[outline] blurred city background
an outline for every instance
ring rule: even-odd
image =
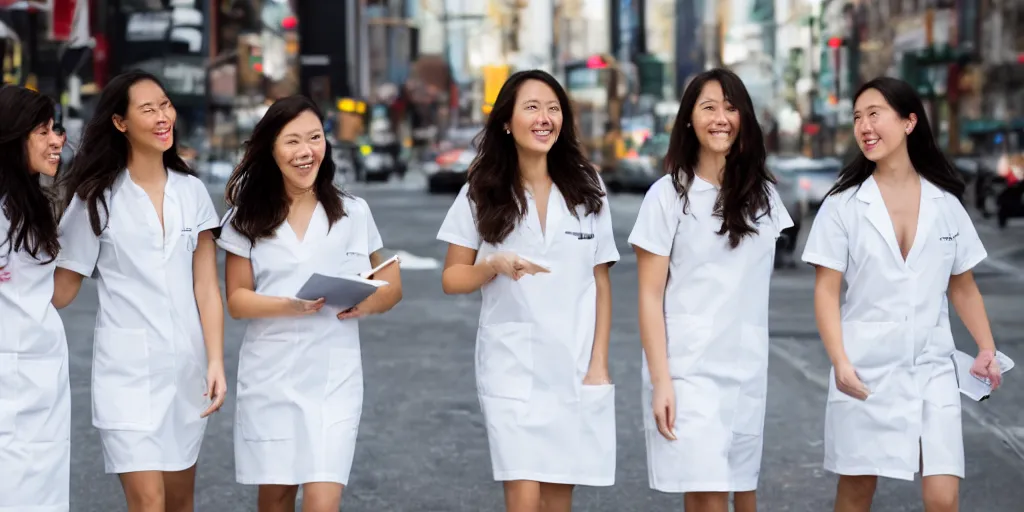
[[[617,386],[618,472],[614,488],[580,490],[579,510],[616,512],[678,509],[679,497],[649,492],[640,409],[640,352],[636,322],[635,258],[627,241],[645,190],[663,174],[662,162],[682,91],[692,76],[709,67],[728,66],[743,78],[754,100],[780,193],[795,223],[778,242],[771,306],[771,354],[766,442],[759,497],[764,510],[830,511],[835,481],[821,470],[821,436],[829,366],[813,318],[813,268],[796,264],[816,207],[846,161],[858,152],[851,127],[851,95],[867,80],[884,74],[909,80],[924,98],[936,138],[970,186],[965,200],[990,256],[975,271],[1001,351],[1024,363],[1024,86],[1024,0],[0,0],[0,45],[4,82],[25,85],[57,99],[68,140],[62,165],[68,165],[103,85],[118,73],[137,67],[161,76],[176,107],[179,150],[199,171],[223,214],[223,186],[256,122],[276,98],[302,92],[324,109],[339,184],[367,200],[388,248],[402,255],[404,299],[390,314],[361,321],[366,394],[352,481],[345,494],[346,511],[457,511],[499,510],[502,490],[493,483],[471,367],[479,309],[477,296],[444,297],[439,282],[445,247],[433,239],[477,151],[473,143],[506,76],[520,69],[541,68],[552,72],[570,92],[588,154],[609,186],[616,242],[623,258],[611,273],[614,291],[611,371]],[[1024,380],[1011,373],[992,401],[963,403],[968,482],[962,489],[964,511],[1019,510],[1024,496]],[[75,304],[62,311],[73,360],[72,511],[123,510],[118,481],[102,473],[100,444],[89,413],[91,343],[96,308],[95,285],[89,280]],[[230,392],[224,411],[211,419],[200,463],[197,508],[212,510],[253,510],[254,489],[235,483],[231,443],[233,402]],[[876,504],[881,511],[921,510],[917,483],[882,482]],[[226,320],[225,354],[231,390],[244,321]],[[954,328],[958,348],[974,354],[972,338],[958,320]]]

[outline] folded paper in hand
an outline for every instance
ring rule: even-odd
[[[981,401],[989,397],[992,391],[990,382],[986,379],[980,379],[974,376],[970,371],[975,359],[975,357],[956,349],[951,357],[954,364],[960,392],[975,401]],[[1007,356],[1001,352],[996,351],[996,360],[1000,367],[1001,373],[1004,374],[1014,367],[1014,362]]]
[[[371,295],[380,287],[387,285],[387,281],[365,279],[358,276],[351,276],[335,277],[314,273],[297,293],[296,297],[305,300],[316,300],[324,297],[326,305],[343,310],[349,309],[357,305]]]

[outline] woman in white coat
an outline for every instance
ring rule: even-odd
[[[0,90],[0,185],[0,512],[65,512],[69,510],[70,432],[70,395],[68,371],[68,352],[63,323],[52,303],[54,270],[59,249],[58,228],[51,199],[40,183],[40,175],[56,176],[64,139],[54,127],[54,103],[30,89],[4,85]]]
[[[614,484],[616,449],[614,390],[607,367],[612,303],[608,268],[618,260],[607,199],[595,168],[585,159],[577,138],[573,114],[566,93],[551,75],[537,70],[515,73],[504,83],[481,137],[479,155],[469,168],[469,178],[446,216],[437,238],[449,244],[442,281],[445,294],[465,294],[481,290],[483,300],[476,343],[476,375],[479,399],[486,423],[494,480],[503,481],[507,510],[557,512],[571,510],[573,485],[608,486]]]
[[[686,511],[727,511],[729,491],[735,493],[736,512],[754,512],[762,451],[768,364],[768,299],[776,242],[782,231],[794,224],[774,188],[774,179],[765,168],[766,150],[751,100],[741,80],[729,71],[718,69],[702,73],[692,80],[683,95],[665,161],[668,174],[656,182],[646,194],[629,239],[637,254],[639,281],[639,321],[643,353],[643,404],[650,487],[663,492],[684,493]]]
[[[375,278],[389,282],[352,310],[342,311],[324,305],[323,300],[305,301],[293,297],[313,273],[335,276],[358,275],[382,263],[382,240],[365,200],[340,191],[334,184],[335,169],[323,129],[323,117],[313,102],[299,95],[274,102],[255,128],[243,159],[227,183],[226,198],[232,210],[227,214],[217,243],[227,252],[225,271],[229,313],[235,318],[249,320],[240,352],[234,437],[236,477],[241,484],[259,485],[258,510],[262,512],[293,511],[299,484],[303,486],[304,512],[337,512],[350,473],[362,408],[363,386],[358,317],[386,312],[400,301],[402,293],[398,264],[384,267]]]
[[[178,156],[174,130],[176,111],[156,78],[144,72],[131,72],[114,78],[103,92],[68,175],[59,181],[69,203],[60,224],[61,253],[55,275],[54,305],[62,309],[75,299],[86,276],[98,280],[98,306],[92,364],[92,421],[101,433],[105,472],[119,474],[130,511],[192,511],[196,464],[208,416],[222,405],[226,388],[223,363],[223,308],[216,269],[216,245],[209,230],[217,227],[219,220],[205,186]]]
[[[827,195],[812,225],[802,259],[816,267],[815,310],[820,335],[833,365],[825,419],[825,469],[840,475],[836,500],[836,511],[869,511],[878,476],[909,480],[920,470],[925,507],[928,512],[957,511],[959,481],[964,475],[960,395],[951,357],[955,347],[950,327],[948,306],[951,302],[980,349],[971,372],[998,385],[1001,375],[994,357],[995,346],[982,299],[971,271],[987,254],[960,199],[966,186],[936,144],[921,101],[910,84],[891,78],[880,78],[864,84],[854,97],[854,132],[862,154],[841,171],[838,181]],[[845,304],[840,308],[840,290],[844,277],[848,287]]]

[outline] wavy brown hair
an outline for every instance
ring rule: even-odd
[[[25,88],[11,85],[0,88],[0,164],[0,208],[9,221],[10,226],[6,233],[0,233],[0,251],[11,252],[25,251],[33,258],[49,264],[57,257],[60,249],[57,224],[52,205],[53,196],[40,184],[40,176],[30,169],[26,145],[29,137],[35,130],[46,127],[55,117],[54,103],[44,96]]]
[[[290,204],[285,191],[284,178],[274,158],[273,152],[275,141],[286,125],[305,112],[312,112],[323,122],[324,116],[314,102],[302,95],[294,95],[275,102],[255,126],[250,140],[245,143],[246,151],[240,163],[227,181],[225,193],[226,202],[235,211],[230,225],[253,244],[259,239],[273,237],[277,228],[287,219]],[[331,147],[325,136],[325,153],[314,182],[313,189],[327,216],[331,226],[346,215],[341,197],[345,194],[334,184],[335,166],[332,157]]]
[[[587,214],[599,213],[603,205],[602,198],[605,194],[596,170],[584,155],[577,133],[575,117],[567,94],[554,77],[542,70],[529,70],[511,74],[499,92],[493,109],[477,142],[479,153],[470,165],[468,175],[468,195],[476,210],[478,232],[485,243],[500,244],[527,214],[527,202],[519,170],[517,149],[513,137],[505,132],[505,125],[511,121],[519,88],[527,81],[536,80],[544,83],[553,90],[559,102],[562,113],[562,125],[557,139],[547,154],[548,174],[563,196],[572,215],[578,217],[577,207],[584,206]]]
[[[692,112],[705,85],[710,82],[719,82],[726,100],[740,112],[739,133],[727,155],[720,191],[714,207],[714,215],[723,220],[718,235],[726,235],[732,248],[737,247],[743,237],[757,233],[755,223],[760,216],[771,215],[771,187],[776,181],[766,167],[767,154],[763,136],[750,96],[741,79],[731,71],[719,68],[706,71],[694,77],[687,87],[680,102],[680,107],[673,127],[665,160],[665,171],[671,174],[674,186],[682,198],[684,214],[688,207],[687,189],[694,182],[701,146],[692,125]]]
[[[104,192],[110,189],[127,166],[128,156],[131,149],[126,135],[117,130],[113,122],[114,114],[125,118],[130,102],[130,91],[132,86],[139,82],[150,81],[164,89],[158,78],[149,73],[135,70],[114,77],[102,91],[95,112],[84,129],[82,141],[66,176],[58,181],[59,187],[65,194],[65,210],[76,194],[86,203],[92,232],[98,236],[106,226],[101,224],[99,208],[103,208],[103,219],[108,219],[109,210]],[[174,127],[171,147],[163,153],[163,165],[169,170],[195,176],[195,171],[190,168],[178,154],[178,132]]]

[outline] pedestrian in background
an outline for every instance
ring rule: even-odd
[[[793,225],[765,165],[766,149],[751,98],[742,82],[734,73],[717,68],[694,77],[683,94],[665,160],[666,175],[657,181],[645,196],[629,239],[636,252],[639,277],[639,323],[643,352],[643,404],[650,487],[663,492],[684,493],[686,511],[727,511],[729,492],[734,492],[736,512],[754,512],[761,459],[767,386],[769,289],[776,243],[781,231]]]
[[[930,512],[958,511],[959,479],[965,477],[960,395],[952,356],[955,346],[949,323],[948,303],[952,304],[978,345],[979,353],[970,372],[998,387],[1000,380],[994,341],[981,296],[971,271],[987,254],[961,201],[965,186],[954,166],[947,160],[935,142],[922,102],[910,84],[885,76],[866,83],[854,96],[854,130],[861,153],[843,169],[815,217],[802,258],[816,267],[815,310],[819,332],[832,363],[825,422],[825,470],[839,474],[835,510],[840,511],[869,511],[879,476],[912,481],[920,470],[925,508]],[[840,308],[840,290],[844,278],[848,287],[845,304]]]
[[[227,182],[226,201],[232,208],[225,217],[218,243],[227,253],[225,272],[229,314],[236,319],[249,319],[240,352],[234,437],[236,478],[241,484],[258,485],[259,512],[293,511],[299,485],[303,485],[303,510],[307,512],[337,511],[349,478],[363,403],[363,383],[358,318],[391,310],[402,298],[399,265],[388,265],[373,278],[389,282],[353,309],[345,312],[324,304],[323,300],[308,301],[292,298],[314,272],[330,276],[359,275],[381,265],[383,242],[366,201],[339,190],[334,183],[335,167],[324,130],[323,116],[313,102],[299,95],[276,101],[255,127],[242,161]]]
[[[614,389],[607,369],[612,303],[608,268],[619,259],[612,231],[611,216],[602,180],[585,157],[578,140],[573,112],[565,91],[550,74],[537,70],[514,73],[503,85],[480,139],[480,152],[468,171],[468,181],[450,208],[437,237],[449,245],[442,280],[445,294],[466,294],[481,291],[483,300],[476,343],[476,379],[481,408],[486,421],[494,479],[504,482],[506,508],[511,511],[570,511],[574,485],[609,486],[614,484],[616,452]]]
[[[17,86],[0,87],[0,249],[0,510],[18,511],[25,510],[69,511],[70,433],[71,410],[68,367],[68,350],[63,322],[51,302],[53,294],[53,275],[60,246],[52,199],[40,184],[40,176],[55,176],[59,167],[63,140],[58,130],[54,129],[54,102],[37,93]]]
[[[62,250],[55,275],[54,304],[61,309],[75,300],[85,276],[97,278],[99,308],[96,321],[92,367],[92,424],[99,429],[106,472],[119,474],[130,511],[192,511],[196,465],[209,414],[221,407],[226,389],[223,361],[223,309],[216,268],[216,247],[210,229],[218,227],[218,218],[206,187],[179,157],[174,128],[177,113],[158,80],[148,73],[130,72],[114,78],[102,92],[94,115],[84,130],[83,141],[67,176],[59,180],[69,203],[60,224]]]

